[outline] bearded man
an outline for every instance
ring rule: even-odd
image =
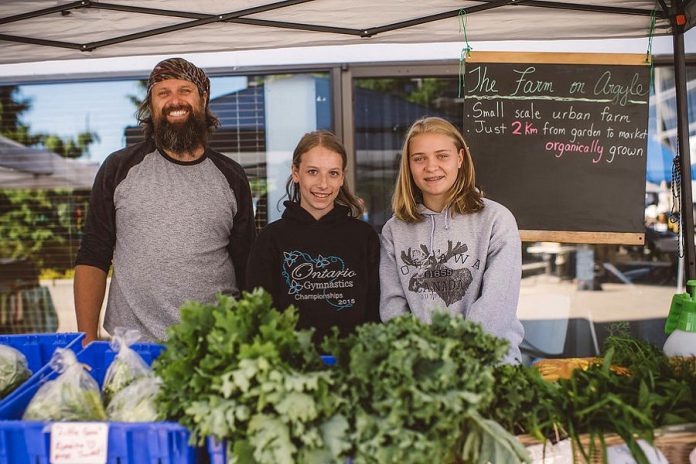
[[[250,187],[247,178],[240,164],[206,146],[208,135],[220,123],[209,109],[210,82],[204,71],[182,58],[170,58],[156,65],[149,77],[147,97],[139,108],[138,119],[145,132],[145,141],[111,154],[102,164],[94,182],[81,246],[76,259],[74,290],[78,330],[86,333],[85,344],[98,337],[99,320],[109,269],[114,265],[103,326],[111,334],[116,327],[139,330],[144,341],[160,341],[165,339],[167,327],[180,321],[179,307],[186,300],[213,302],[217,291],[237,296],[245,279],[247,257],[255,235]]]

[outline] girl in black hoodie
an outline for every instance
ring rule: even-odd
[[[319,343],[334,325],[345,335],[364,322],[379,321],[379,264],[380,242],[377,234],[370,225],[355,218],[362,213],[362,206],[344,185],[347,157],[345,149],[335,135],[326,131],[316,131],[304,135],[294,150],[292,162],[292,172],[286,187],[289,200],[284,202],[285,210],[281,219],[266,226],[259,234],[251,250],[247,271],[247,288],[264,287],[272,296],[276,308],[283,309],[294,304],[299,310],[298,328],[315,328],[314,341]]]

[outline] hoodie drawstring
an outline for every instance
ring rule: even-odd
[[[431,253],[434,253],[434,244],[435,226],[435,222],[434,215],[430,215],[431,225],[430,243],[430,247],[429,249]]]
[[[430,245],[431,253],[434,253],[434,240],[436,225],[435,218],[436,214],[428,214],[431,222]],[[450,221],[449,210],[447,207],[444,212],[444,226],[445,230],[449,230],[450,225]]]

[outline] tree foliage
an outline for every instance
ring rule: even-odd
[[[0,242],[0,259],[27,260],[33,262],[40,268],[51,268],[61,272],[72,268],[79,243],[82,217],[88,201],[87,191],[80,194],[71,191],[49,190],[2,190],[0,192],[0,234],[3,238]]]
[[[29,124],[22,119],[25,113],[31,109],[32,100],[22,95],[19,86],[0,86],[0,135],[16,141],[26,146],[41,147],[56,153],[65,158],[79,158],[89,153],[89,145],[100,140],[97,133],[87,130],[79,132],[74,137],[67,137],[41,132],[33,132]]]

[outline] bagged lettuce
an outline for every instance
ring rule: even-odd
[[[58,421],[101,421],[107,419],[97,382],[86,372],[83,365],[79,363],[73,351],[69,349],[57,348],[54,353],[50,362],[51,367],[61,374],[55,379],[47,382],[41,386],[29,404],[23,416],[23,420]]]
[[[129,347],[133,344],[140,338],[140,333],[136,330],[119,328],[115,328],[114,335],[110,343],[111,348],[117,353],[113,361],[106,372],[102,389],[104,396],[105,403],[108,405],[116,394],[138,379],[152,375],[152,370],[137,352]]]
[[[162,382],[160,378],[153,375],[139,378],[134,381],[113,396],[107,407],[107,416],[110,421],[135,422],[155,422],[163,419],[158,412],[155,399],[159,392]]]
[[[26,358],[20,351],[12,347],[4,345],[0,345],[0,398],[4,398],[31,376],[31,371],[29,370]]]

